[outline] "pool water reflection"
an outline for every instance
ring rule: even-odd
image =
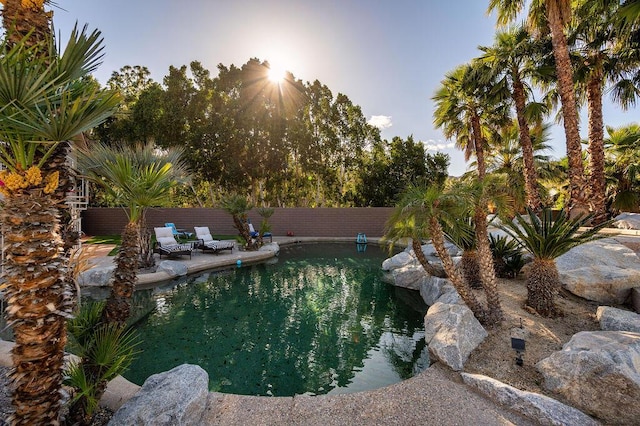
[[[155,311],[136,324],[142,343],[142,352],[125,377],[139,385],[152,374],[168,370],[183,363],[198,364],[209,373],[210,390],[228,393],[282,396],[352,392],[384,386],[412,376],[414,372],[429,365],[424,340],[423,316],[426,311],[417,292],[404,291],[399,298],[396,289],[381,280],[381,263],[388,255],[374,245],[361,252],[352,244],[308,244],[284,247],[277,261],[191,277],[170,290],[154,290]]]

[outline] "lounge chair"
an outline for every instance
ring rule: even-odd
[[[177,228],[174,223],[165,223],[165,227],[168,227],[172,229],[172,231],[174,238],[191,238],[195,235],[194,234],[186,231],[187,230],[181,229],[177,229]]]
[[[254,238],[258,238],[260,234],[259,233],[259,232],[255,230],[252,223],[250,221],[248,224],[251,237]],[[271,240],[269,241],[272,242],[272,233],[268,232],[265,232],[262,236],[263,236],[263,238],[267,237]]]
[[[187,255],[191,258],[193,247],[193,243],[178,243],[174,237],[173,230],[169,227],[156,227],[154,229],[156,237],[156,241],[153,249],[154,253],[159,253],[161,258],[162,255],[171,256],[180,256]]]
[[[203,252],[206,251],[210,251],[214,253],[218,253],[220,251],[227,249],[232,251],[235,246],[235,241],[231,240],[217,240],[213,239],[210,232],[208,227],[194,227],[195,233],[198,240],[196,243],[196,248],[200,248]]]

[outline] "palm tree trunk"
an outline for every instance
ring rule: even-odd
[[[602,95],[603,79],[601,67],[596,66],[588,83],[587,88],[589,135],[589,148],[590,168],[591,198],[594,208],[594,214],[593,223],[597,224],[605,221],[607,217],[606,202],[606,187],[604,167],[605,160],[604,151],[604,138],[602,104]]]
[[[412,247],[416,258],[419,262],[423,268],[429,275],[437,277],[442,277],[442,273],[435,268],[428,260],[424,254],[421,243],[420,239],[412,238]]]
[[[471,288],[477,289],[482,288],[482,282],[480,276],[479,266],[478,261],[477,250],[473,249],[463,250],[462,256],[460,262],[464,278]]]
[[[573,75],[567,42],[560,10],[556,0],[547,0],[545,2],[549,27],[552,38],[553,53],[555,58],[559,92],[562,106],[563,122],[565,133],[567,154],[569,165],[570,201],[569,208],[571,212],[578,214],[588,212],[588,189],[585,181],[578,121],[578,115],[573,84]]]
[[[522,149],[524,170],[525,188],[527,196],[527,206],[538,212],[541,208],[541,202],[537,184],[538,178],[534,163],[534,159],[533,148],[528,124],[525,117],[525,95],[523,83],[516,77],[513,83],[513,96],[519,128],[520,138],[520,144]]]
[[[555,297],[560,286],[559,276],[554,259],[544,259],[534,258],[532,264],[527,282],[527,305],[541,315],[547,317],[553,316],[559,313],[555,304]]]
[[[116,264],[116,268],[114,271],[114,281],[102,315],[102,323],[115,323],[123,325],[130,315],[130,303],[137,279],[137,275],[139,251],[138,243],[139,231],[138,223],[134,221],[130,221],[125,228],[121,240],[121,246],[115,260]]]
[[[479,117],[474,112],[472,119],[472,126],[474,149],[476,156],[478,178],[479,182],[483,180],[486,174],[486,168],[484,154],[483,138],[482,135]]]
[[[486,312],[473,293],[471,289],[458,270],[455,266],[448,252],[446,251],[444,243],[444,234],[442,228],[439,223],[437,218],[434,217],[430,219],[430,233],[434,247],[443,264],[444,269],[447,274],[448,278],[464,302],[474,314],[474,315],[481,323],[485,323],[486,319]]]
[[[4,276],[6,283],[7,319],[13,326],[16,345],[12,351],[13,365],[11,376],[15,387],[11,398],[16,410],[11,422],[16,425],[58,424],[61,405],[60,391],[63,379],[62,373],[64,349],[67,340],[65,315],[70,315],[70,307],[65,296],[65,285],[62,279],[64,259],[61,255],[62,243],[59,234],[59,223],[55,198],[42,193],[41,189],[23,190],[16,195],[6,195],[0,214],[5,233],[5,263]]]
[[[3,27],[7,30],[8,42],[9,47],[15,45],[31,31],[27,42],[27,46],[33,46],[51,35],[50,24],[52,16],[52,12],[44,12],[42,1],[34,1],[31,6],[23,6],[23,0],[4,0],[2,9]]]
[[[486,296],[488,308],[487,319],[488,323],[493,324],[500,324],[504,319],[504,314],[501,307],[495,272],[488,234],[488,230],[485,210],[481,205],[477,205],[474,217],[476,243],[478,254],[478,263],[481,281]]]

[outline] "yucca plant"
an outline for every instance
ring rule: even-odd
[[[85,425],[91,424],[92,417],[98,407],[98,403],[106,388],[108,382],[124,372],[130,365],[137,352],[136,347],[138,343],[133,332],[115,323],[105,324],[101,322],[102,312],[106,305],[102,302],[85,303],[74,318],[68,322],[68,332],[70,337],[69,346],[69,351],[80,357],[80,362],[70,363],[65,372],[65,384],[73,389],[72,397],[69,403],[69,423]]]
[[[604,235],[598,234],[600,230],[609,225],[612,221],[607,221],[581,232],[580,228],[590,223],[591,215],[583,215],[570,219],[564,211],[560,211],[554,221],[551,209],[544,208],[538,217],[531,209],[527,208],[528,215],[524,217],[519,214],[515,217],[515,222],[507,222],[499,227],[515,239],[521,246],[533,256],[533,260],[527,283],[527,306],[531,308],[543,316],[548,317],[560,314],[555,302],[555,298],[561,285],[555,259],[576,246],[605,237]]]
[[[221,208],[232,216],[234,223],[234,227],[238,230],[241,237],[245,242],[245,248],[248,250],[257,250],[258,248],[257,242],[253,243],[247,222],[247,212],[253,208],[247,198],[238,194],[230,194],[221,199]]]

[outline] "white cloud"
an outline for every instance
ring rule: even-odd
[[[392,116],[374,115],[369,119],[368,124],[378,128],[382,130],[388,128],[392,126]]]
[[[426,150],[435,151],[439,151],[453,148],[455,147],[455,143],[454,142],[446,143],[446,144],[439,140],[437,141],[430,139],[428,140],[423,142],[424,146]]]

